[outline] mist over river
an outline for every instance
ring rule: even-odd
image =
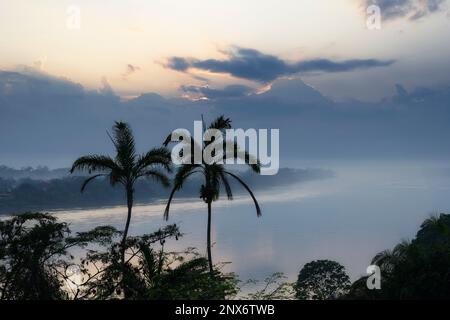
[[[241,280],[262,279],[274,272],[284,272],[292,282],[304,264],[315,259],[333,259],[344,265],[353,280],[364,273],[374,254],[385,249],[389,249],[401,240],[413,238],[421,222],[433,213],[446,212],[450,207],[450,167],[443,162],[411,163],[402,162],[380,163],[316,163],[315,167],[334,170],[334,177],[256,192],[263,214],[261,218],[257,218],[251,199],[244,194],[237,196],[233,201],[223,200],[213,203],[212,233],[213,243],[213,258],[215,262],[232,262],[224,267],[226,271],[236,272]],[[177,223],[184,235],[179,241],[171,240],[166,244],[168,249],[180,250],[189,247],[197,247],[201,253],[205,253],[207,214],[206,205],[197,198],[177,201],[172,205],[169,222],[162,220],[166,200],[147,205],[135,206],[129,233],[134,235],[152,232],[163,225]],[[100,225],[112,225],[121,230],[125,223],[127,208],[120,206],[107,208],[53,211],[62,220],[70,223],[72,231],[84,231]]]

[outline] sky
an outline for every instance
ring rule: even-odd
[[[105,133],[116,120],[128,121],[134,129],[140,150],[159,145],[174,128],[192,129],[192,123],[203,114],[208,121],[219,115],[230,117],[237,128],[280,128],[280,155],[282,164],[308,159],[380,159],[450,158],[450,40],[450,3],[446,0],[368,0],[202,1],[156,1],[42,0],[38,1],[0,0],[0,163],[15,167],[31,165],[67,166],[81,154],[114,152]],[[380,11],[380,29],[373,28],[373,10],[375,4]]]
[[[448,37],[450,19],[447,0],[301,0],[275,1],[271,0],[225,1],[197,0],[193,1],[155,0],[106,1],[96,0],[41,0],[37,1],[0,0],[0,70],[16,71],[26,65],[55,76],[67,78],[89,89],[97,89],[109,85],[120,97],[129,98],[147,92],[155,92],[167,96],[178,96],[183,93],[184,86],[208,86],[216,88],[240,83],[255,88],[262,88],[278,77],[301,75],[302,79],[333,99],[349,99],[376,100],[393,93],[392,88],[397,82],[409,87],[447,85],[450,79],[450,44]],[[287,73],[280,73],[255,79],[227,72],[223,69],[191,68],[186,73],[170,67],[171,58],[176,57],[197,61],[245,59],[239,54],[244,49],[253,50],[259,54],[274,57],[289,65],[322,59],[338,62],[350,60],[377,60],[372,66],[358,67],[334,73],[322,68],[312,69],[298,68]],[[367,27],[368,14],[365,10],[375,2],[381,9],[381,30],[372,30]],[[257,65],[262,73],[267,69],[264,61]]]

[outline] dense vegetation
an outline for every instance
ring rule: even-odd
[[[432,217],[423,222],[414,239],[410,242],[403,241],[391,250],[387,250],[380,253],[373,258],[372,263],[380,267],[382,277],[381,290],[368,290],[366,284],[366,277],[361,278],[353,284],[348,297],[354,299],[450,299],[450,214],[442,214],[438,217]]]
[[[164,243],[170,239],[176,240],[182,235],[174,224],[152,233],[136,237],[126,237],[126,260],[124,265],[121,258],[121,232],[110,226],[100,226],[88,232],[84,232],[73,235],[66,223],[56,221],[51,215],[42,213],[26,213],[0,223],[0,299],[118,299],[122,298],[133,299],[223,299],[233,296],[236,292],[236,279],[233,274],[225,275],[217,271],[210,275],[206,260],[191,250],[181,253],[164,251]],[[75,259],[73,252],[82,248],[85,255]]]
[[[251,280],[240,286],[236,275],[222,273],[218,264],[211,275],[207,260],[192,249],[181,252],[167,252],[167,241],[178,241],[182,236],[176,225],[170,225],[153,233],[135,237],[128,237],[126,243],[126,266],[121,263],[120,244],[122,233],[111,226],[99,226],[90,231],[72,234],[67,224],[56,220],[52,215],[41,213],[25,213],[0,222],[0,299],[186,299],[230,299],[235,298],[258,299],[411,299],[450,298],[450,215],[445,214],[425,220],[415,238],[410,243],[402,242],[391,251],[387,250],[375,256],[372,262],[380,267],[382,277],[380,290],[369,290],[366,285],[367,277],[363,277],[351,284],[343,266],[336,262],[327,260],[318,260],[307,264],[300,270],[297,283],[287,283],[282,274],[277,273],[265,279],[260,290],[244,294],[240,289],[257,281]]]

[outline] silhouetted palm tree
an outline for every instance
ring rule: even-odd
[[[85,180],[81,188],[81,192],[83,192],[88,183],[99,177],[108,177],[111,185],[120,184],[124,186],[126,193],[128,211],[126,223],[121,244],[122,251],[121,255],[122,263],[125,263],[125,243],[127,236],[131,218],[134,194],[134,185],[139,178],[146,177],[151,177],[165,186],[169,186],[169,178],[165,175],[164,171],[171,172],[171,159],[170,152],[165,148],[155,148],[144,154],[140,155],[136,154],[134,137],[131,128],[127,123],[121,122],[115,122],[111,139],[116,149],[116,155],[114,159],[108,156],[102,155],[89,155],[78,158],[73,164],[70,172],[72,173],[76,170],[86,170],[97,173]]]
[[[236,180],[247,190],[254,202],[256,209],[257,217],[261,216],[261,209],[253,193],[246,183],[237,175],[225,169],[224,165],[216,163],[208,164],[203,159],[201,164],[183,164],[177,170],[174,180],[174,185],[166,206],[164,214],[166,221],[169,216],[169,211],[171,202],[176,191],[181,189],[185,181],[192,175],[198,173],[203,175],[203,183],[200,188],[200,198],[207,204],[208,212],[207,235],[207,252],[210,272],[213,273],[213,266],[211,252],[211,212],[212,202],[219,198],[220,185],[222,183],[229,200],[233,199],[232,191],[228,179],[229,176]],[[216,129],[223,132],[227,129],[231,129],[231,120],[220,115],[209,127],[209,129]],[[246,152],[242,152],[245,163],[249,165],[254,172],[260,173],[260,166],[259,162]],[[205,140],[200,148],[191,138],[191,159],[193,159],[194,148],[198,148],[202,154],[205,148],[215,140],[206,143]],[[239,157],[239,147],[234,141],[234,158]],[[171,142],[171,135],[170,134],[164,143],[165,147]],[[253,162],[257,163],[251,164]]]

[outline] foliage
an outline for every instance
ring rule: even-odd
[[[164,252],[164,245],[167,239],[178,239],[181,235],[176,225],[169,225],[153,233],[136,237],[126,237],[126,260],[124,265],[121,259],[122,246],[119,240],[123,233],[110,226],[102,226],[86,232],[81,232],[72,237],[67,224],[57,222],[56,218],[48,214],[38,213],[27,213],[8,220],[0,221],[0,299],[75,299],[79,300],[90,299],[222,299],[234,296],[237,292],[237,278],[232,274],[224,274],[216,270],[213,274],[209,273],[207,260],[199,255],[192,249],[181,252]],[[85,250],[86,254],[78,262],[70,253],[71,248]]]
[[[285,281],[287,277],[283,275],[285,274],[278,272],[280,273],[274,273],[265,279],[262,285],[262,288],[254,292],[248,294],[241,298],[252,300],[291,300],[295,298],[295,294],[293,284]],[[245,284],[258,285],[260,281],[254,280],[250,280]]]
[[[176,225],[171,225],[151,234],[137,237],[129,237],[126,242],[127,258],[125,266],[121,263],[119,246],[109,239],[103,238],[102,245],[107,244],[106,250],[91,250],[82,262],[82,273],[89,276],[82,295],[84,298],[101,299],[120,298],[124,289],[123,296],[129,299],[221,299],[236,293],[234,275],[222,275],[219,271],[210,276],[207,266],[207,260],[199,256],[191,250],[180,253],[172,252],[168,253],[163,250],[166,239],[171,238],[178,239],[181,235]],[[81,237],[92,237],[88,234],[80,234]],[[192,259],[185,259],[190,255],[195,255]],[[160,248],[156,250],[155,246],[159,244]],[[114,231],[109,235],[114,237]]]
[[[209,203],[218,199],[220,191],[221,184],[226,192],[229,201],[233,199],[232,191],[229,182],[228,177],[232,177],[248,191],[254,202],[258,217],[261,213],[259,205],[250,189],[239,177],[225,169],[224,165],[220,164],[216,162],[211,164],[205,162],[203,158],[201,164],[184,164],[179,167],[174,178],[174,186],[165,211],[165,217],[168,218],[171,200],[175,192],[181,189],[189,177],[194,174],[201,174],[204,179],[203,183],[200,187],[199,193],[200,197],[205,203]],[[255,172],[260,173],[260,165],[258,160],[254,158],[246,152],[242,151],[235,141],[231,143],[234,147],[233,157],[240,158]],[[231,119],[220,116],[212,122],[208,129],[214,129],[223,132],[227,129],[231,129]],[[210,141],[204,141],[201,147],[191,138],[191,159],[194,159],[194,150],[197,149],[202,155],[207,146],[211,147],[215,143],[213,139]],[[171,141],[171,135],[169,135],[163,144],[167,146]],[[223,152],[223,161],[227,152]]]
[[[182,236],[175,225],[170,225],[154,233],[137,237],[128,237],[126,243],[127,253],[125,266],[121,263],[119,246],[112,239],[117,231],[110,232],[98,245],[106,245],[106,250],[90,250],[82,263],[82,273],[87,276],[88,281],[81,286],[85,287],[80,297],[95,299],[106,299],[126,297],[128,299],[223,299],[227,296],[233,294],[235,289],[234,280],[232,276],[223,275],[218,272],[212,276],[208,273],[206,259],[198,257],[185,261],[187,256],[192,254],[191,250],[181,253],[164,253],[164,245],[167,238],[177,238]],[[97,229],[89,233],[79,234],[80,237],[96,238]],[[156,250],[154,246],[159,244],[160,248]]]
[[[169,185],[168,177],[158,169],[161,168],[170,171],[170,160],[171,160],[169,151],[164,148],[155,148],[146,153],[141,155],[137,155],[133,134],[129,124],[122,122],[116,122],[113,128],[113,137],[110,136],[116,150],[116,155],[114,159],[108,156],[102,155],[89,155],[80,157],[74,162],[70,171],[72,173],[77,170],[85,170],[95,174],[86,180],[81,189],[83,191],[87,184],[97,177],[106,176],[112,185],[121,184],[126,188],[133,185],[136,180],[142,177],[150,177],[155,179],[165,185]]]
[[[155,148],[142,155],[137,155],[134,137],[131,128],[127,123],[121,122],[115,122],[113,129],[113,134],[110,138],[116,150],[116,155],[114,159],[108,156],[102,155],[89,155],[80,157],[74,162],[70,171],[72,173],[78,170],[84,170],[94,174],[85,180],[81,187],[81,192],[83,192],[87,185],[99,177],[107,177],[111,185],[114,186],[118,184],[124,186],[127,202],[127,206],[128,210],[126,224],[124,229],[121,247],[122,263],[124,265],[127,236],[131,218],[134,200],[135,184],[138,179],[146,177],[154,179],[166,187],[170,185],[169,179],[163,170],[171,172],[171,159],[170,152],[164,148]]]
[[[179,167],[174,178],[174,185],[169,197],[164,214],[166,221],[169,216],[170,206],[175,192],[183,188],[183,186],[192,175],[198,174],[202,175],[203,181],[199,190],[199,196],[208,205],[207,240],[207,248],[209,267],[211,273],[213,273],[213,265],[211,253],[211,210],[212,202],[219,199],[221,185],[225,191],[229,200],[233,199],[232,191],[229,180],[231,178],[238,182],[250,195],[255,205],[257,217],[261,216],[261,210],[258,202],[252,191],[246,183],[237,175],[225,169],[225,166],[217,161],[208,164],[202,156],[202,163],[196,164],[187,163],[180,166]],[[236,141],[224,142],[222,148],[222,155],[218,154],[223,164],[226,157],[226,145],[229,144],[233,146],[233,158],[240,159],[246,164],[255,172],[260,173],[260,165],[259,161],[245,151],[241,150]],[[190,145],[190,159],[194,159],[197,152],[202,154],[212,146],[214,150],[220,146],[214,138],[209,141],[203,141],[201,147],[192,138],[185,144]],[[211,123],[208,129],[217,130],[223,134],[226,130],[231,128],[231,119],[220,116]],[[168,135],[164,143],[165,147],[171,142],[172,135]],[[180,151],[180,156],[185,156],[182,151]],[[203,122],[204,130],[206,127]]]
[[[380,267],[381,273],[381,290],[368,290],[366,286],[366,276],[353,283],[348,299],[441,299],[450,297],[450,215],[444,213],[439,216],[432,217],[424,221],[414,240],[410,242],[402,242],[391,251],[387,250],[376,255],[372,262]]]
[[[336,299],[345,294],[346,294],[350,286],[350,280],[345,271],[345,268],[337,262],[328,260],[316,260],[305,265],[299,273],[297,283],[295,284],[296,296],[298,299],[305,300],[325,300]]]
[[[159,274],[156,279],[154,287],[148,292],[148,298],[153,299],[172,299],[217,300],[221,300],[230,298],[236,295],[238,290],[237,286],[238,280],[234,274],[224,274],[217,270],[210,274],[209,269],[208,260],[202,257],[197,257],[175,267],[166,269],[163,273]]]
[[[66,294],[62,289],[62,280],[58,275],[58,270],[63,264],[60,259],[66,255],[67,251],[74,243],[67,243],[66,238],[70,232],[66,223],[58,223],[55,218],[48,214],[40,213],[26,213],[0,222],[0,299],[38,299],[42,300],[61,299],[65,298]]]

